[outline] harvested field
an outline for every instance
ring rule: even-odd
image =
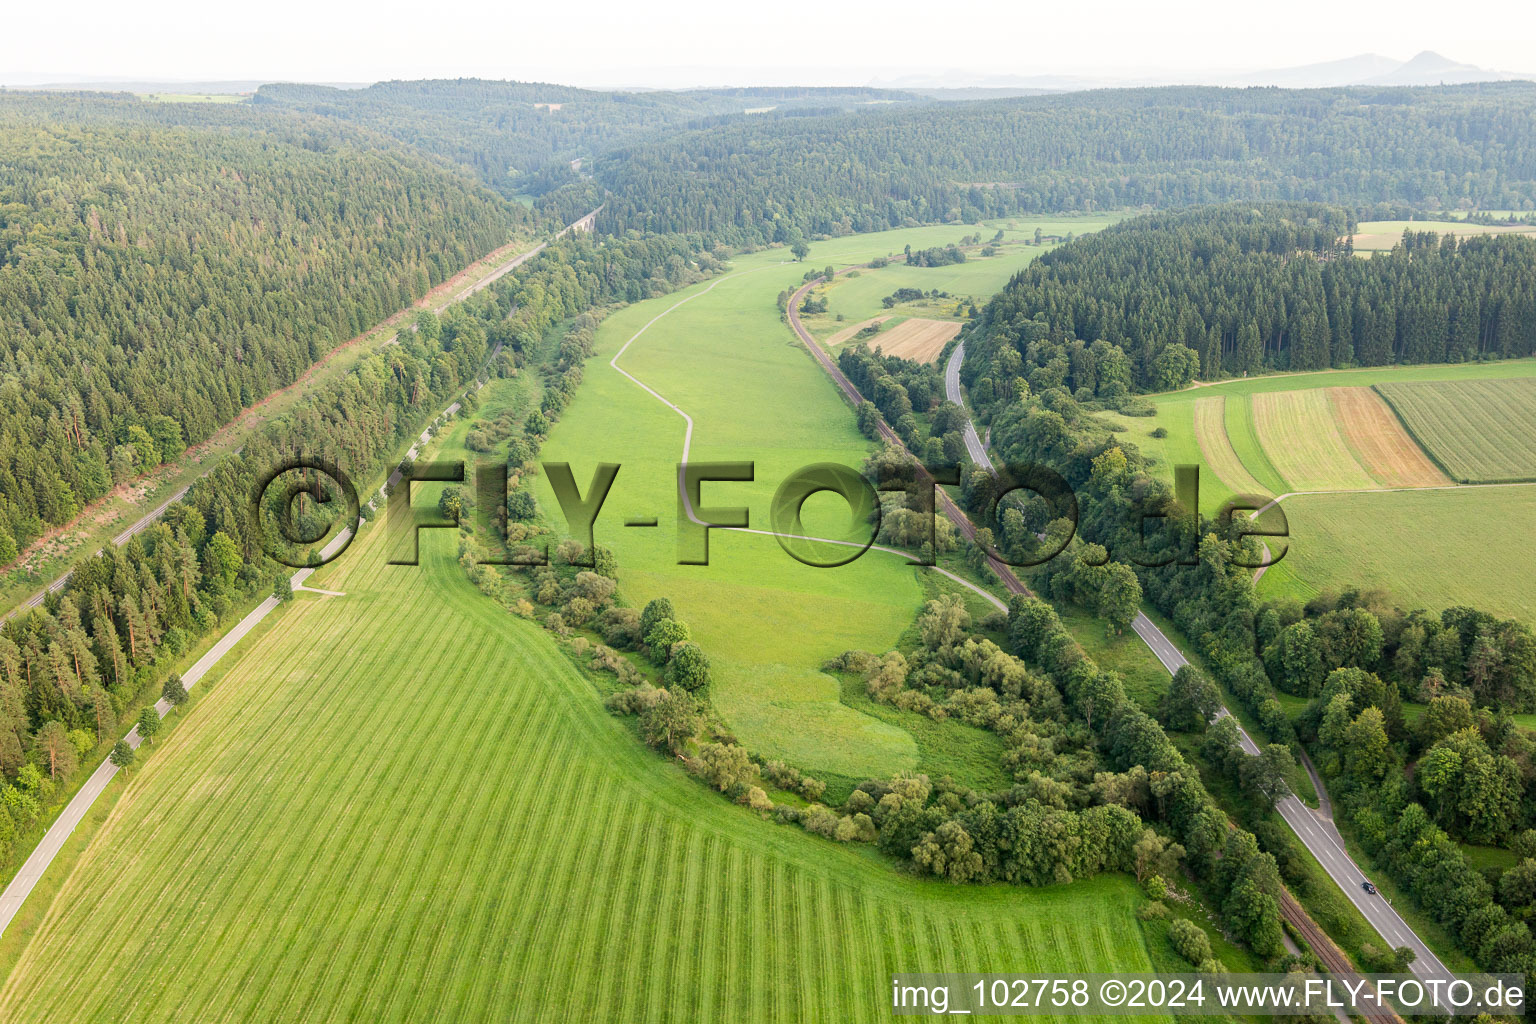
[[[825,344],[829,347],[840,345],[849,341],[861,330],[874,324],[883,323],[891,319],[894,314],[878,315],[844,328],[827,338]]]
[[[1326,390],[1345,441],[1360,463],[1385,487],[1416,487],[1449,485],[1451,481],[1440,471],[1408,433],[1392,409],[1371,389],[1363,387],[1334,387]]]
[[[880,350],[883,354],[895,356],[921,363],[931,362],[938,357],[946,343],[960,332],[962,325],[958,322],[911,318],[872,339],[870,343],[871,348]]]
[[[1459,238],[1480,235],[1518,234],[1529,235],[1536,234],[1536,227],[1528,225],[1487,225],[1471,224],[1464,221],[1376,221],[1360,223],[1358,232],[1353,236],[1354,248],[1358,251],[1389,250],[1401,242],[1404,230],[1419,232],[1433,232],[1439,234],[1454,234]]]
[[[1401,419],[1408,432],[1452,479],[1462,483],[1492,483],[1536,480],[1536,381],[1525,379],[1393,384],[1377,384],[1376,389]]]
[[[1294,491],[1374,489],[1379,485],[1351,453],[1338,428],[1327,393],[1320,389],[1259,394],[1252,397],[1255,430],[1263,449],[1287,485]]]
[[[1194,429],[1204,461],[1226,487],[1236,494],[1266,494],[1270,492],[1249,471],[1235,450],[1226,428],[1225,396],[1197,398],[1194,405]]]

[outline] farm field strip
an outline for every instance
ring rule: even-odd
[[[1121,877],[1041,890],[959,887],[901,876],[882,863],[735,808],[638,744],[625,723],[603,712],[595,689],[538,627],[508,614],[464,580],[447,536],[424,535],[420,568],[383,566],[383,531],[369,526],[343,560],[324,571],[345,599],[306,599],[284,608],[284,630],[267,633],[154,753],[89,847],[0,991],[0,1016],[13,1020],[260,1019],[367,1020],[484,1020],[567,1020],[575,998],[593,1019],[885,1019],[882,977],[897,970],[1014,970],[1050,967],[1065,947],[1091,953],[1083,969],[1150,970],[1150,959],[1132,914],[1136,887]],[[401,630],[401,622],[440,623],[439,629]]]
[[[1249,471],[1237,454],[1227,431],[1227,403],[1224,395],[1196,398],[1194,405],[1194,430],[1204,461],[1228,489],[1237,494],[1264,494],[1269,492]]]
[[[1368,388],[1331,387],[1326,390],[1342,434],[1351,452],[1383,488],[1444,486],[1452,483],[1434,464],[1419,445],[1407,432],[1395,414],[1374,391]]]
[[[1345,444],[1335,421],[1332,406],[1323,390],[1300,390],[1253,395],[1252,402],[1255,431],[1263,450],[1292,491],[1333,490],[1358,490],[1374,488],[1378,484],[1356,460]]]
[[[1526,225],[1488,225],[1474,224],[1463,221],[1366,221],[1358,224],[1356,233],[1352,236],[1354,248],[1361,251],[1390,250],[1400,243],[1405,230],[1417,232],[1433,232],[1440,235],[1455,234],[1459,239],[1471,236],[1508,234],[1525,235],[1536,233],[1536,226]]]
[[[1460,483],[1489,483],[1516,482],[1536,479],[1536,379],[1506,379],[1451,382],[1377,384],[1376,390],[1400,417],[1408,431],[1449,476]]]
[[[844,328],[827,338],[824,344],[828,347],[835,347],[849,341],[863,328],[891,320],[895,314],[886,314],[868,318]]]
[[[955,321],[943,321],[918,318],[910,318],[888,331],[883,331],[869,340],[870,347],[888,355],[909,359],[922,364],[936,360],[947,342],[959,334],[963,324]]]

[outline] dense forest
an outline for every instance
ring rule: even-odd
[[[1520,357],[1536,353],[1536,240],[1517,235],[1452,237],[1408,231],[1399,246],[1368,259],[1351,257],[1352,218],[1342,209],[1312,204],[1225,205],[1146,215],[1064,244],[1031,264],[984,308],[979,342],[968,347],[966,372],[981,403],[1012,394],[1020,377],[1036,391],[1063,385],[1080,398],[1121,399],[1127,390],[1160,391],[1185,386],[1193,376],[1206,380],[1273,369],[1297,370]]]
[[[746,121],[616,146],[597,166],[598,179],[616,194],[603,223],[646,230],[712,232],[734,244],[792,241],[793,235],[840,235],[935,221],[968,221],[1016,213],[1176,207],[1236,200],[1303,200],[1364,205],[1383,203],[1423,209],[1474,207],[1527,210],[1536,205],[1536,86],[1529,82],[1430,89],[1348,89],[1314,90],[1175,88],[1103,91],[978,103],[902,106],[827,117]]]
[[[501,243],[533,215],[415,153],[335,122],[220,105],[161,105],[121,97],[0,95],[0,277],[0,560],[119,483],[205,439],[245,407],[293,381],[326,352],[400,309]]]
[[[438,81],[390,81],[355,90],[292,84],[264,85],[255,96],[255,103],[307,111],[357,123],[462,166],[505,195],[540,194],[576,178],[569,161],[592,157],[623,141],[689,127],[696,128],[743,116],[748,109],[777,117],[788,111],[827,113],[855,103],[914,99],[907,94],[878,89],[749,88],[671,92],[605,92],[551,84],[461,79]]]

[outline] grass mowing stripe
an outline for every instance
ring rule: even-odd
[[[637,906],[635,877],[616,874],[611,878],[623,878],[624,884],[610,886],[606,933],[601,955],[591,961],[600,965],[617,964],[620,960],[619,952],[626,948]],[[622,801],[617,805],[629,824],[622,862],[627,865],[638,864],[642,858],[638,850],[646,844],[652,822],[649,809],[629,801]],[[595,1019],[600,1009],[616,1005],[615,989],[626,984],[614,970],[599,970],[589,987],[593,1000],[584,1019]],[[596,928],[600,922],[593,920],[591,927]]]
[[[611,908],[612,891],[604,892],[590,886],[581,893],[582,911],[574,915],[554,954],[562,969],[554,987],[582,1002],[580,1011],[571,1015],[577,1019],[589,1019],[590,1003],[596,992],[596,979],[588,976],[586,965],[601,961],[591,953],[601,938],[593,924],[603,919]],[[621,817],[610,817],[599,830],[600,842],[588,846],[600,846],[598,862],[590,871],[586,862],[582,866],[583,877],[591,878],[613,878],[619,872],[622,856],[631,849],[634,837],[634,815],[627,813]],[[611,775],[598,780],[602,790],[592,796],[592,806],[613,805]],[[622,837],[615,825],[628,825]]]
[[[342,761],[334,755],[332,760],[323,764],[304,758],[273,762],[274,770],[279,766],[288,768],[286,778],[269,777],[258,790],[269,796],[257,815],[235,800],[225,801],[230,813],[243,814],[248,818],[247,836],[252,832],[269,834],[290,819],[305,823],[305,840],[296,846],[297,850],[310,850],[310,840],[324,825],[314,799],[301,808],[284,810],[272,796],[288,793],[307,772],[349,768],[353,771],[345,777],[359,787],[367,780],[361,775],[362,763]],[[289,715],[296,714],[310,723],[315,731],[325,731],[346,714],[342,702],[326,700],[324,686],[309,686],[299,691],[304,703],[296,708],[282,703],[278,696],[286,687],[271,687],[265,709],[270,712],[268,729]],[[248,884],[226,884],[217,905],[207,911],[211,920],[217,920],[228,905],[239,901],[241,891],[271,892],[271,887],[266,884],[276,873],[286,876],[295,868],[292,861],[275,858],[259,858],[250,855],[254,845],[241,842],[231,845],[231,856],[242,855],[248,859],[241,873],[258,864],[263,874]],[[221,945],[230,929],[238,927],[237,914],[229,913],[220,940]],[[332,660],[341,660],[343,656],[338,648],[327,645]],[[248,736],[244,740],[256,749],[260,749],[261,739]],[[374,738],[379,738],[385,723],[375,723]],[[223,879],[223,872],[210,873],[210,879]],[[325,715],[315,714],[316,705],[324,708]],[[294,681],[290,678],[283,681],[291,686]],[[242,942],[250,937],[242,933]]]
[[[947,885],[894,873],[874,856],[757,820],[637,744],[629,726],[605,714],[595,688],[542,633],[481,597],[463,578],[445,538],[423,538],[423,567],[385,572],[368,556],[382,544],[367,530],[336,574],[349,597],[290,605],[127,784],[130,791],[43,919],[0,995],[6,1020],[272,1019],[400,1021],[430,1012],[445,1021],[520,1019],[645,1019],[684,1015],[773,1020],[871,1020],[888,1015],[883,976],[894,968],[1010,969],[1005,950],[980,949],[970,932],[948,940],[949,954],[925,964],[916,949],[934,940],[888,939],[905,918],[949,931],[957,918],[997,924],[1029,917],[1098,929],[1108,920],[1137,938],[1128,908],[1132,886],[1121,878],[1035,891]],[[439,651],[400,622],[451,621],[454,643]],[[616,978],[608,987],[567,993],[582,974]],[[167,875],[178,878],[175,898],[162,898]]]
[[[329,921],[343,898],[341,879],[371,878],[377,867],[361,870],[356,860],[345,859],[356,847],[359,837],[368,835],[373,826],[366,814],[379,804],[380,790],[387,784],[384,776],[372,770],[376,763],[363,756],[349,756],[351,747],[341,746],[332,751],[333,757],[350,760],[352,773],[363,777],[343,788],[349,795],[343,806],[359,808],[344,833],[334,829],[319,843],[302,842],[295,849],[296,858],[287,865],[289,871],[303,870],[302,892],[314,893],[305,904],[293,903],[273,925],[274,934],[283,934],[286,921],[290,938],[280,944],[284,954],[267,965],[264,973],[269,978],[281,972],[292,980],[282,990],[288,993],[303,991],[303,982],[317,954],[325,955],[327,963],[334,963],[334,952],[319,940],[325,933],[323,923]],[[387,715],[373,716],[370,734],[354,739],[353,745],[363,753],[378,750],[400,731],[403,719],[412,714],[410,702],[390,702]],[[259,964],[255,963],[236,984],[236,995],[254,985],[260,993],[270,988],[257,980]],[[446,704],[432,707],[433,717],[413,715],[417,728],[433,729],[449,711]],[[405,764],[416,787],[407,794],[419,793],[426,775],[413,760]],[[441,748],[433,745],[413,745],[410,749],[431,757],[441,756]],[[345,664],[352,648],[339,646],[333,650],[335,659]],[[314,765],[306,747],[294,759],[296,765]],[[406,609],[416,614],[424,610],[419,597]],[[322,882],[310,882],[317,868],[325,871]],[[338,713],[344,714],[353,709],[338,701]],[[230,1008],[239,1007],[238,997],[228,999]],[[314,936],[308,942],[295,942],[299,936]],[[371,784],[365,795],[362,789],[365,780]]]
[[[146,864],[158,865],[162,869],[171,855],[179,853],[184,861],[192,851],[203,848],[201,843],[185,841],[185,836],[168,836],[158,825],[142,844],[114,851],[119,862],[105,869],[112,875],[132,871]],[[97,943],[90,961],[92,965],[112,956],[106,946],[114,937],[110,928],[102,927],[99,902],[96,908],[81,915],[82,924],[74,926],[68,923],[60,923],[72,937],[71,946],[78,942],[82,932],[88,936],[94,928]],[[201,819],[207,829],[226,823],[236,815],[236,810],[229,801],[207,803],[204,808],[209,812]],[[174,804],[168,801],[149,804],[150,808],[167,816],[177,806],[186,809],[185,800]],[[141,960],[153,955],[153,949],[141,944],[139,956]],[[175,751],[174,743],[183,733],[179,730],[172,733],[167,747]],[[117,809],[116,813],[128,813],[134,805],[130,803]],[[239,842],[228,846],[232,857],[239,848]],[[75,986],[87,975],[81,974],[74,981]],[[145,899],[153,898],[151,893],[138,894]]]
[[[385,784],[383,776],[372,771],[373,763],[361,755],[354,760],[354,773],[361,775],[344,807],[358,806],[360,813],[351,816],[350,828],[341,833],[334,829],[315,847],[303,843],[300,850],[307,850],[301,892],[316,893],[303,908],[303,916],[291,926],[293,934],[324,934],[325,929],[309,926],[312,920],[328,921],[341,900],[337,879],[357,879],[359,867],[354,853],[359,835],[366,835],[367,811],[377,805],[377,794]],[[264,965],[256,960],[237,985],[231,1006],[239,1006],[241,993],[253,987],[262,999],[272,989],[269,980],[283,970],[283,960],[303,955],[303,962],[289,972],[292,981],[282,989],[291,994],[302,990],[302,983],[321,947],[313,941],[297,949],[291,942],[283,945],[287,955]],[[397,732],[411,705],[405,701],[393,704],[393,717],[376,719],[374,733],[361,749],[363,753],[377,749]],[[410,748],[439,761],[445,755],[442,745],[412,744]],[[278,934],[300,908],[295,902],[272,924],[272,932]],[[426,786],[430,771],[414,771],[409,776],[417,781],[413,796]],[[378,869],[383,851],[377,849],[371,867],[364,869],[363,877],[370,880]],[[450,712],[447,702],[436,703],[434,723]],[[310,880],[315,870],[325,866],[324,884],[314,885]],[[327,970],[339,962],[333,950],[323,959]],[[431,728],[421,716],[417,717],[418,728]],[[365,781],[372,784],[366,796],[361,795]],[[260,981],[263,965],[268,982]],[[468,656],[461,650],[455,659]]]
[[[1249,471],[1237,453],[1227,431],[1226,398],[1219,396],[1197,398],[1194,403],[1193,425],[1196,438],[1205,462],[1227,489],[1237,494],[1259,494],[1264,492],[1263,486]]]
[[[461,888],[469,876],[462,859],[472,857],[489,826],[485,816],[467,816],[468,808],[486,803],[486,791],[495,786],[495,773],[483,773],[477,786],[465,785],[457,788],[457,798],[436,822],[429,841],[421,844],[423,861],[439,843],[439,836],[445,828],[453,834],[455,842],[442,870],[436,875],[424,868],[411,874],[415,885],[401,902],[416,909],[410,923],[387,928],[387,942],[378,943],[372,962],[362,969],[354,967],[346,972],[348,988],[356,988],[361,980],[380,976],[390,951],[400,949],[399,959],[421,960],[420,952],[424,945],[428,948],[424,966],[408,974],[396,972],[387,988],[371,984],[358,996],[388,997],[382,1009],[374,1012],[363,1002],[352,1015],[370,1019],[416,1019],[411,1011],[424,983],[430,976],[440,943],[427,941],[420,931],[426,926],[429,934],[441,937],[447,913],[434,907],[443,883],[456,877]],[[469,736],[468,749],[483,750],[496,724],[490,715],[481,714],[480,730]],[[388,1013],[402,995],[402,988],[410,983],[417,986],[403,1014]],[[456,719],[452,724],[454,734],[465,736],[471,726]],[[345,988],[337,1008],[351,1007]],[[417,896],[423,885],[432,886],[432,896]],[[359,950],[357,964],[366,962],[366,947]],[[458,825],[465,821],[473,822],[468,833]],[[377,927],[370,934],[370,940],[380,933]],[[450,906],[455,896],[448,896]]]
[[[540,993],[541,997],[557,993],[562,996],[571,990],[566,986],[571,965],[562,958],[559,951],[561,939],[578,921],[583,920],[586,902],[591,893],[590,887],[582,884],[582,880],[592,878],[590,858],[601,849],[604,837],[593,836],[594,841],[583,843],[573,849],[562,843],[557,851],[561,855],[549,879],[549,888],[557,895],[550,899],[540,920],[538,929],[528,943],[540,953],[551,981]],[[561,806],[594,806],[591,779],[596,766],[589,764],[584,767],[583,777],[574,800]],[[558,1001],[550,1006],[564,1007]]]
[[[1376,391],[1394,408],[1408,432],[1449,476],[1461,483],[1503,483],[1536,480],[1536,382],[1526,379],[1377,384]]]
[[[1257,394],[1252,397],[1255,428],[1262,447],[1291,489],[1297,491],[1322,490],[1354,490],[1375,488],[1376,482],[1356,460],[1343,441],[1325,392],[1315,389]]]
[[[1258,442],[1254,425],[1252,403],[1247,395],[1234,395],[1226,402],[1224,420],[1229,441],[1247,469],[1261,485],[1261,493],[1277,495],[1285,491],[1284,481]]]
[[[504,913],[515,902],[504,894],[495,891],[480,900],[479,926],[470,930],[463,938],[465,948],[476,951],[476,955],[461,957],[459,964],[473,964],[468,975],[457,989],[469,1003],[465,1015],[472,1019],[482,1014],[483,999],[488,993],[480,981],[496,947],[494,936],[505,931],[497,926],[506,920]],[[488,811],[488,815],[500,823],[495,849],[503,850],[510,845],[511,834],[517,830],[522,808],[515,787],[505,786],[502,793],[503,799]],[[638,815],[631,804],[619,804],[615,816],[621,815],[630,822],[628,849],[632,850],[638,835]],[[509,736],[503,746],[512,750],[521,750],[533,716],[525,714],[518,719],[521,728],[516,735]],[[616,864],[605,877],[617,877]],[[548,730],[540,729],[536,733],[542,737]]]

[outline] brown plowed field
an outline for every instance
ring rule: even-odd
[[[962,325],[957,322],[910,318],[888,331],[883,331],[869,341],[871,349],[878,349],[884,354],[924,363],[930,362],[937,358],[947,342],[959,333]]]
[[[1335,387],[1326,389],[1345,440],[1365,468],[1385,487],[1411,487],[1448,485],[1452,482],[1439,470],[1407,432],[1396,415],[1374,391],[1366,387]]]

